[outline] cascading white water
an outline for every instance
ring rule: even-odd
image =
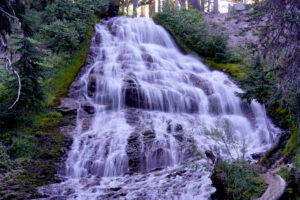
[[[212,186],[209,178],[210,172],[205,169],[205,163],[211,162],[202,156],[194,170],[196,156],[209,150],[224,157],[233,156],[241,156],[246,143],[247,151],[244,155],[251,160],[251,154],[265,151],[271,147],[273,138],[279,132],[265,116],[261,105],[253,101],[250,106],[236,97],[235,92],[242,92],[223,72],[212,71],[197,58],[181,53],[170,36],[162,27],[157,25],[150,19],[118,17],[103,21],[96,25],[90,52],[92,56],[85,72],[71,88],[76,94],[76,100],[79,106],[77,113],[77,129],[71,134],[74,140],[66,162],[66,181],[41,188],[40,192],[56,199],[143,199],[151,200],[166,199],[208,199],[215,190]],[[222,133],[227,138],[231,138],[232,143],[224,144],[213,132]],[[232,151],[228,152],[227,144]]]

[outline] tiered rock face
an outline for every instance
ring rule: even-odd
[[[151,19],[118,17],[104,20],[95,27],[95,35],[93,39],[90,52],[85,65],[81,70],[71,87],[69,97],[75,99],[77,114],[77,127],[73,135],[74,141],[66,163],[66,182],[56,185],[52,185],[47,188],[52,196],[62,196],[68,199],[84,198],[91,199],[110,199],[116,196],[120,199],[136,199],[140,198],[149,199],[207,199],[214,190],[211,185],[209,174],[203,166],[211,165],[211,161],[205,159],[205,152],[217,155],[217,151],[223,156],[229,156],[221,138],[231,138],[235,141],[240,142],[246,141],[248,148],[247,157],[252,153],[264,151],[270,147],[272,143],[268,133],[267,124],[269,120],[265,118],[261,105],[255,102],[245,105],[234,93],[242,91],[221,72],[211,71],[196,58],[181,53],[177,48],[172,39],[162,27],[155,25]],[[232,154],[240,153],[242,147],[238,146]],[[272,134],[276,135],[276,130],[270,123]],[[221,141],[214,137],[219,134]],[[189,168],[182,169],[184,166],[193,166]],[[198,164],[189,164],[192,160]],[[113,195],[108,191],[115,191]],[[72,192],[66,193],[70,188]]]

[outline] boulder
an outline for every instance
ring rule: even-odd
[[[77,107],[78,109],[77,103],[74,99],[70,98],[61,98],[60,100],[61,102],[59,106],[55,108],[58,110],[64,113],[77,113]]]

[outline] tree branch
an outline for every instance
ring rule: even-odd
[[[16,17],[12,15],[7,12],[1,7],[0,6],[0,11],[1,11],[9,17],[19,21],[20,20]]]
[[[21,93],[21,81],[20,77],[18,73],[11,65],[11,61],[9,57],[7,55],[6,57],[6,72],[8,73],[9,70],[11,70],[17,78],[18,80],[18,92],[17,97],[13,104],[8,108],[9,110],[13,108],[19,100]]]

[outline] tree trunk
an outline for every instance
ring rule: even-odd
[[[200,4],[200,0],[191,0],[191,4],[193,9],[199,9],[197,10],[201,11]]]
[[[138,1],[139,0],[133,0],[133,15],[136,15],[137,10],[135,9],[137,9]]]
[[[205,8],[205,0],[201,0],[201,11],[204,12]]]
[[[211,2],[211,0],[208,0],[208,7],[207,12],[210,12]]]
[[[126,0],[126,10],[128,16],[129,13],[129,0]]]
[[[151,17],[155,12],[155,0],[152,0],[150,5],[149,6],[149,17]]]
[[[158,0],[158,12],[162,11],[161,10],[161,0]]]
[[[214,0],[214,7],[213,12],[215,13],[219,13],[219,3],[218,5],[219,1],[218,3],[219,0]]]
[[[122,0],[122,11],[124,14],[125,10],[125,0]]]
[[[141,8],[141,17],[145,17],[145,5],[142,5]]]

